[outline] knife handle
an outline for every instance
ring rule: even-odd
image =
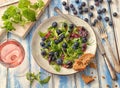
[[[113,80],[117,80],[117,75],[116,75],[115,71],[110,63],[110,62],[107,56],[106,55],[105,53],[103,56],[109,70],[111,77]]]

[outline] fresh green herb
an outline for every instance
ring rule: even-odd
[[[28,72],[26,75],[27,80],[31,81],[30,82],[30,85],[32,85],[35,80],[39,82],[39,83],[43,85],[44,84],[48,83],[51,77],[49,76],[42,80],[39,78],[41,78],[41,74],[43,73],[39,72],[38,74]]]
[[[8,31],[16,30],[15,29],[13,24],[17,24],[22,25],[24,26],[26,23],[36,21],[36,17],[37,11],[42,9],[44,5],[44,2],[41,0],[39,0],[35,3],[33,4],[29,1],[31,0],[19,0],[18,6],[14,6],[14,5],[9,6],[5,12],[4,13],[2,17],[2,19],[4,22],[3,23],[3,27],[1,28],[4,28]]]

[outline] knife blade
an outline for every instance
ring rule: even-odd
[[[115,71],[112,66],[106,54],[106,52],[102,43],[102,42],[99,37],[96,31],[94,31],[96,36],[97,41],[97,45],[101,54],[103,57],[107,66],[110,73],[111,77],[113,80],[117,80],[117,76]]]
[[[17,3],[19,0],[8,0],[10,1],[6,1],[2,3],[0,3],[0,8],[6,6]]]

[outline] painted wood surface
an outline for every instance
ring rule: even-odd
[[[9,72],[8,86],[7,84],[8,88],[120,88],[120,74],[117,74],[118,79],[117,81],[113,81],[111,78],[108,70],[104,60],[100,53],[98,49],[97,48],[96,56],[94,61],[97,65],[97,69],[96,70],[88,67],[85,71],[77,73],[72,75],[66,76],[60,76],[48,73],[37,65],[33,58],[31,54],[31,43],[33,34],[39,24],[50,17],[58,15],[54,12],[54,7],[56,6],[60,8],[65,14],[69,14],[73,15],[72,11],[67,12],[64,8],[61,3],[64,1],[68,2],[68,4],[75,4],[73,5],[77,8],[83,1],[87,3],[87,6],[94,5],[94,0],[80,0],[80,3],[78,4],[75,3],[75,0],[51,0],[51,2],[40,19],[36,22],[35,26],[32,28],[30,32],[24,40],[15,36],[10,33],[3,39],[7,38],[6,37],[18,40],[24,46],[26,54],[24,62],[18,67],[14,69],[9,69],[8,74]],[[106,17],[104,16],[106,16],[110,17],[110,21],[112,19],[114,23],[114,28],[107,25],[109,24],[107,23],[102,19],[102,21],[104,24],[107,31],[109,40],[115,55],[118,60],[120,60],[120,29],[119,31],[120,25],[120,11],[119,9],[118,17],[113,17],[113,15],[111,19],[110,14],[110,10],[107,0],[104,0],[103,4],[100,4],[99,7],[95,8],[92,12],[94,13],[94,17],[92,18],[89,17],[88,14],[78,15],[81,19],[88,18],[89,18],[89,24],[91,24],[97,16],[97,14],[96,10],[99,9],[106,8],[107,10],[106,14],[101,14],[102,18]],[[32,85],[34,86],[30,86],[29,81],[26,80],[25,75],[25,74],[30,71],[30,72],[34,72],[36,73],[40,71],[45,73],[47,77],[47,75],[51,75],[51,79],[49,83],[45,85],[42,86],[40,85],[36,82]],[[0,66],[0,79],[1,77],[0,84],[0,88],[6,88],[6,68],[1,65]],[[96,77],[94,82],[90,83],[91,84],[86,85],[81,78],[81,74],[84,74],[82,73],[86,74],[91,75]],[[120,10],[120,4],[119,2],[117,6],[116,4],[116,0],[113,0],[110,6],[111,8],[112,13],[115,12],[117,12],[117,7],[118,5]],[[114,67],[112,60],[109,53],[108,53],[109,59]],[[108,50],[106,46],[107,45],[104,45],[107,52],[108,52]],[[97,27],[92,27],[96,30],[98,30]],[[104,44],[105,44],[104,40],[103,43]],[[103,77],[104,75],[105,79]],[[106,86],[109,85],[109,87]],[[118,85],[117,86],[117,87],[114,86]],[[41,76],[44,77],[46,76]],[[116,37],[116,41],[115,39]],[[92,73],[94,74],[91,74]]]

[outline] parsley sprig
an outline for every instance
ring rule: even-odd
[[[2,19],[4,22],[3,23],[3,27],[1,28],[5,28],[8,32],[9,31],[15,30],[14,24],[24,25],[29,22],[33,22],[36,21],[36,17],[37,11],[42,9],[44,5],[44,2],[41,0],[39,0],[35,3],[33,4],[29,1],[31,0],[19,0],[19,2],[17,6],[13,5],[9,6],[4,13],[2,17]]]
[[[41,79],[41,74],[43,73],[40,72],[37,74],[29,72],[26,74],[27,81],[28,79],[30,81],[30,85],[32,85],[35,80],[37,81],[42,85],[48,83],[51,77],[51,76],[46,77],[46,78],[41,80],[40,77]]]

